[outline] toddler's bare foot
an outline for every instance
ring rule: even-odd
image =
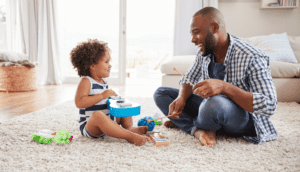
[[[132,127],[128,128],[128,130],[134,133],[142,135],[147,133],[148,129],[148,126],[141,126],[139,127]]]
[[[210,147],[214,145],[215,143],[216,145],[216,132],[214,131],[208,131],[197,129],[194,134],[194,136],[198,139],[199,139],[200,142],[202,146],[205,146]]]
[[[147,142],[151,140],[150,139],[149,137],[142,136],[134,133],[131,135],[133,136],[127,139],[126,140],[131,143],[136,145],[137,146],[141,146]]]

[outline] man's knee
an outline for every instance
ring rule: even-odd
[[[207,101],[206,106],[209,106],[211,110],[212,109],[213,109],[224,112],[229,111],[232,103],[234,103],[234,102],[224,95],[220,94],[221,95],[217,95],[210,97]]]
[[[168,87],[161,87],[157,88],[157,89],[154,93],[153,97],[155,102],[157,102],[158,98],[159,100],[161,96],[167,95],[167,91]]]
[[[167,89],[167,87],[159,87],[159,89],[158,87],[154,93],[154,96],[157,95],[165,94],[165,92]]]
[[[199,112],[202,115],[208,116],[207,115],[220,119],[218,120],[224,120],[224,119],[223,115],[230,112],[231,105],[229,104],[232,104],[231,100],[224,95],[216,95],[207,99],[204,105],[200,106]]]
[[[239,106],[229,98],[227,96],[223,95],[217,95],[209,98],[205,104],[204,111],[205,114],[212,116],[220,121],[224,122],[228,120],[238,120],[236,119],[236,115],[241,118],[245,118],[245,115],[247,115],[247,112]],[[202,112],[203,114],[203,110],[202,108]]]

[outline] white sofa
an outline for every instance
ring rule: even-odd
[[[289,63],[287,62],[280,62],[270,61],[271,74],[276,88],[278,101],[281,102],[292,102],[290,101],[300,102],[300,36],[296,37],[297,36],[288,36],[289,43],[298,62],[298,64]],[[174,56],[169,59],[164,63],[162,65],[160,69],[162,74],[162,86],[167,86],[172,87],[179,88],[179,80],[181,79],[181,75],[174,71],[172,67],[176,67],[181,73],[185,74],[188,69],[194,60],[196,55],[187,55],[185,56]],[[242,38],[247,41],[250,38]]]

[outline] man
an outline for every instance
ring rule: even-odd
[[[216,143],[216,132],[232,136],[242,136],[247,140],[256,144],[261,144],[266,141],[276,140],[277,131],[271,122],[269,117],[274,114],[277,104],[277,98],[275,86],[270,73],[269,58],[266,54],[259,49],[234,36],[230,35],[226,32],[224,18],[218,9],[211,7],[207,7],[196,12],[192,18],[190,26],[190,31],[192,35],[192,42],[200,48],[195,60],[186,73],[185,77],[194,84],[192,85],[183,78],[179,81],[180,86],[180,90],[169,87],[159,87],[154,94],[154,99],[156,104],[164,114],[169,117],[170,121],[165,122],[165,126],[172,128],[178,127],[182,130],[198,139],[202,145],[210,147]]]

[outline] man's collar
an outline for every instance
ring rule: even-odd
[[[232,50],[232,48],[234,44],[234,40],[232,36],[228,33],[227,32],[229,40],[229,44],[226,55],[224,62],[225,65],[227,65],[227,63],[230,59],[230,55]]]

